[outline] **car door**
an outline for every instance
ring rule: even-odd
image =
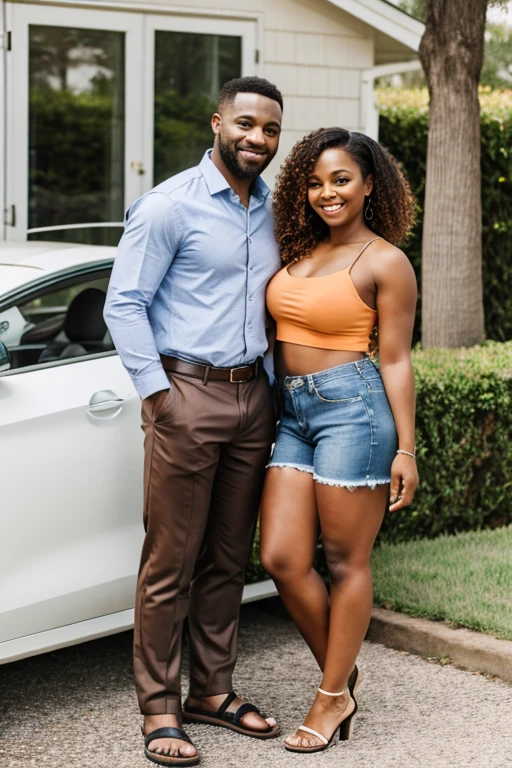
[[[142,433],[140,427],[140,400],[110,341],[85,343],[85,349],[66,338],[65,319],[75,297],[85,289],[105,290],[109,272],[104,269],[75,279],[67,273],[65,281],[57,281],[40,296],[29,291],[16,302],[30,329],[10,352],[16,366],[0,377],[0,522],[0,643],[133,607],[134,587],[143,531],[141,522],[142,492]],[[44,338],[49,326],[53,339]],[[81,309],[80,322],[87,322]]]

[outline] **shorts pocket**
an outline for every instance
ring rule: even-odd
[[[313,384],[313,389],[318,399],[323,402],[340,404],[357,402],[362,400],[362,396],[359,394],[352,396],[346,396],[346,392],[343,391],[343,388],[337,380],[334,380],[318,385]]]

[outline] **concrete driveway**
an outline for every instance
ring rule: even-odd
[[[324,765],[345,768],[509,768],[512,764],[512,686],[504,683],[365,642],[359,661],[364,677],[358,693],[360,711],[352,740],[317,755],[295,755],[284,751],[280,739],[263,743],[222,729],[194,725],[187,729],[201,753],[203,768],[305,768]],[[47,766],[53,768],[135,768],[148,765],[143,756],[138,711],[132,681],[131,658],[131,633],[126,633],[0,667],[0,768],[19,768],[23,766]],[[266,611],[262,604],[243,606],[239,661],[236,678],[236,689],[278,719],[285,734],[295,729],[307,711],[319,676],[315,663],[292,623],[280,614]]]

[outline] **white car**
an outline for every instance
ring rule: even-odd
[[[0,663],[6,662],[119,631],[132,627],[135,584],[143,535],[142,506],[143,435],[140,426],[140,400],[114,348],[101,313],[115,253],[114,247],[35,242],[0,244]],[[245,601],[276,593],[271,581],[245,587]]]

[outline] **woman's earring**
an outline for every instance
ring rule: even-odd
[[[364,216],[367,221],[369,221],[373,219],[374,214],[374,210],[373,210],[371,197],[369,197],[367,205],[364,212]]]

